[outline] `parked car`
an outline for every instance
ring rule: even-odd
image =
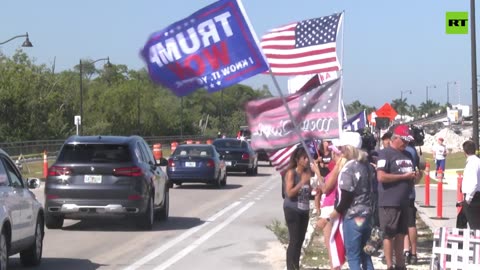
[[[0,149],[0,220],[1,224],[0,235],[0,269],[7,269],[9,256],[20,253],[20,261],[25,266],[34,266],[40,264],[42,258],[44,231],[44,209],[33,193],[28,189],[34,189],[40,187],[40,180],[37,178],[32,178],[24,179],[20,172],[6,152]]]
[[[183,183],[194,183],[196,182],[212,184],[218,188],[227,184],[227,176],[225,163],[220,156],[213,145],[203,144],[186,144],[184,145],[179,145],[169,159],[167,167],[167,174],[170,180],[173,184],[180,185]]]
[[[223,138],[214,140],[213,144],[222,157],[225,163],[227,171],[233,171],[240,172],[245,171],[247,175],[256,175],[258,172],[258,160],[257,155],[248,142],[244,140],[240,140],[233,138]]]
[[[49,168],[45,188],[46,228],[55,229],[61,228],[65,219],[86,219],[92,217],[103,217],[124,216],[135,220],[138,226],[147,230],[151,229],[155,220],[167,220],[169,213],[169,184],[167,175],[155,160],[152,151],[143,138],[136,136],[72,136],[65,141],[54,164]]]

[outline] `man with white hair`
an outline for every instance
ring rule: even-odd
[[[374,174],[368,161],[367,153],[361,150],[362,142],[362,138],[358,132],[351,132],[345,131],[340,136],[338,144],[343,155],[347,160],[338,177],[338,202],[330,215],[329,220],[335,220],[343,216],[343,224],[344,242],[347,260],[350,269],[357,269],[372,270],[374,269],[370,254],[365,253],[363,248],[366,244],[371,232],[372,212],[372,193],[371,193]]]
[[[384,232],[384,240],[383,244],[385,257],[388,269],[397,270],[401,270],[406,269],[403,251],[404,243],[404,238],[408,231],[408,205],[410,192],[415,181],[422,177],[422,173],[415,170],[413,158],[410,153],[405,150],[409,142],[415,140],[410,133],[408,125],[399,125],[392,129],[392,134],[390,146],[379,151],[379,155],[377,165],[378,191],[379,221],[381,230]],[[395,250],[396,266],[393,265],[393,253]]]

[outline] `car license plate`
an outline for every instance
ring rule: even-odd
[[[85,175],[84,177],[84,181],[85,183],[89,183],[98,184],[102,182],[102,176],[100,175]]]
[[[232,162],[230,161],[225,161],[225,165],[228,166],[232,166]]]
[[[185,167],[196,167],[196,163],[194,162],[185,162]]]

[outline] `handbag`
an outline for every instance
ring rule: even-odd
[[[384,233],[383,232],[378,226],[374,226],[371,231],[371,233],[369,239],[368,239],[366,244],[363,249],[366,254],[372,256],[377,255],[380,249],[381,249],[384,237]]]

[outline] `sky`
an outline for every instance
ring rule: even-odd
[[[452,104],[471,104],[471,58],[470,35],[449,35],[445,33],[445,12],[450,11],[469,11],[469,0],[405,0],[399,1],[367,0],[243,0],[243,5],[259,39],[270,29],[290,23],[345,11],[343,34],[343,44],[338,44],[340,57],[343,69],[344,103],[349,104],[356,100],[366,105],[378,107],[402,96],[407,99],[407,103],[418,105],[426,100],[427,90],[429,99],[442,104],[447,103],[447,91]],[[14,36],[28,33],[34,47],[22,49],[39,64],[53,65],[55,58],[55,71],[71,70],[82,59],[94,60],[108,56],[113,64],[124,64],[130,69],[138,70],[146,66],[138,54],[150,35],[214,2],[210,0],[90,0],[75,1],[55,0],[40,1],[29,0],[3,0],[0,12],[0,43]],[[267,84],[271,91],[276,91],[271,76],[257,75],[241,82],[257,89]],[[11,57],[17,48],[21,48],[24,38],[19,38],[0,46],[0,52]],[[287,88],[287,77],[280,77],[279,81],[282,89]],[[480,21],[478,11],[476,19]]]

